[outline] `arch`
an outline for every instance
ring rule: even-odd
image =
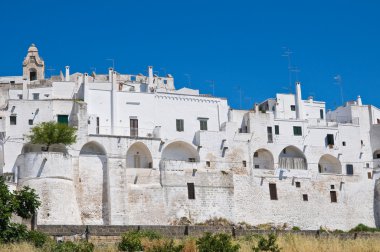
[[[152,168],[153,164],[152,156],[150,151],[146,145],[144,143],[140,142],[136,142],[130,146],[127,152],[127,168]]]
[[[256,150],[253,155],[253,167],[257,169],[274,169],[274,159],[272,154],[269,150],[262,148],[257,150]]]
[[[182,141],[174,141],[166,146],[163,151],[162,154],[161,159],[164,160],[173,160],[182,161],[199,162],[200,158],[198,153],[196,149],[190,144],[186,142]]]
[[[103,146],[97,142],[93,141],[92,141],[90,142],[89,142],[84,145],[83,146],[80,151],[80,155],[107,155],[107,154]]]
[[[79,178],[78,189],[80,193],[78,193],[78,198],[83,224],[90,225],[102,225],[109,224],[108,211],[108,174],[107,170],[108,164],[107,154],[103,146],[97,142],[92,141],[85,144],[81,149],[79,156],[79,170],[78,174]]]
[[[307,170],[307,161],[302,151],[296,147],[294,146],[288,146],[283,149],[279,155],[279,160],[278,162],[279,168],[292,169]]]
[[[376,150],[373,154],[373,159],[380,159],[380,149]]]
[[[342,167],[340,161],[335,157],[329,154],[324,154],[326,155],[322,155],[318,163],[318,167],[319,173],[324,173],[341,174],[342,172]]]
[[[29,71],[29,75],[30,81],[38,80],[37,79],[37,70],[33,68],[32,67]]]

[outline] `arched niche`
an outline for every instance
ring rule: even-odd
[[[318,163],[318,167],[319,173],[324,173],[341,174],[342,172],[342,167],[340,161],[335,157],[329,154],[322,155]]]
[[[175,141],[166,146],[163,151],[161,159],[164,160],[189,161],[187,162],[199,162],[200,159],[197,150],[190,144],[183,141]]]
[[[272,154],[269,150],[265,149],[259,149],[255,151],[253,155],[253,167],[257,169],[274,169],[274,159]]]
[[[127,168],[152,168],[153,163],[152,156],[148,148],[144,143],[138,142],[133,144],[129,147],[129,148],[127,152]]]
[[[290,169],[307,170],[307,161],[302,151],[296,147],[294,146],[288,146],[283,149],[279,155],[279,163],[278,161],[279,168]]]
[[[100,225],[109,224],[108,211],[108,182],[107,169],[108,163],[107,154],[103,146],[96,142],[92,141],[85,144],[81,149],[79,157],[78,189],[79,191],[78,198],[83,224],[88,225]]]
[[[373,154],[373,159],[380,159],[380,149],[376,150]]]

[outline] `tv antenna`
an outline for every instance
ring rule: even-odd
[[[215,96],[215,81],[213,80],[206,80],[206,82],[210,83],[210,87],[212,87],[212,95]]]
[[[112,61],[112,67],[114,71],[115,69],[115,60],[113,58],[109,58],[105,60],[110,61]]]
[[[186,74],[183,74],[187,77],[188,85],[188,87],[191,87],[191,74],[184,73]]]
[[[336,86],[337,84],[340,88],[341,104],[343,105],[344,101],[343,94],[343,82],[342,78],[340,74],[339,74],[334,77],[335,82]]]
[[[282,48],[285,50],[282,55],[283,57],[287,57],[288,61],[288,78],[290,90],[291,90],[292,80],[292,71],[291,54],[293,53],[289,48],[285,47]]]

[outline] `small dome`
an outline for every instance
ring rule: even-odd
[[[38,52],[38,50],[34,43],[32,43],[29,48],[28,51],[29,52]]]

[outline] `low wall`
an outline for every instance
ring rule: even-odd
[[[158,225],[152,226],[142,225],[114,226],[90,225],[91,226],[77,225],[38,225],[37,230],[52,236],[60,236],[62,237],[77,236],[85,237],[86,229],[88,230],[88,235],[92,241],[101,241],[108,242],[120,240],[120,235],[125,232],[135,230],[148,230],[155,231],[166,237],[173,238],[181,238],[187,236],[198,237],[202,235],[206,232],[217,233],[226,233],[235,236],[243,236],[255,234],[267,234],[273,232],[269,230],[245,229],[230,227],[204,226],[162,226]],[[275,231],[278,235],[285,234],[294,234],[321,237],[326,237],[330,235],[344,239],[355,239],[359,237],[378,237],[380,240],[380,233],[346,233],[336,234],[322,233],[318,230],[297,231],[287,230],[285,231]]]

